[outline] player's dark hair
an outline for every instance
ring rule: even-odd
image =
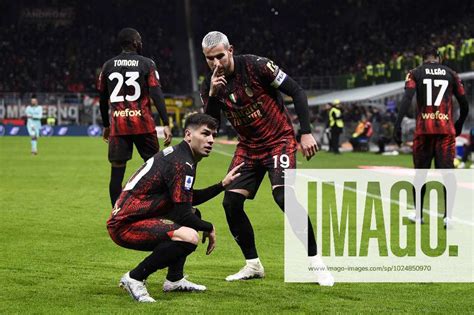
[[[210,116],[206,114],[198,113],[188,116],[185,122],[184,128],[186,129],[190,127],[200,127],[204,125],[211,129],[218,129],[218,124],[217,120]]]
[[[32,94],[31,97],[32,99],[37,98],[36,94]]]
[[[424,60],[428,59],[430,57],[441,58],[440,54],[437,48],[433,46],[432,46],[425,48],[423,52],[423,56],[422,56]]]
[[[137,38],[139,36],[139,32],[136,30],[132,28],[124,28],[118,33],[117,40],[117,41],[122,48],[124,48],[133,47],[133,43]]]

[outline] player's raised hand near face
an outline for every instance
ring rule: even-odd
[[[164,126],[163,133],[164,131],[164,146],[169,146],[169,143],[170,145],[172,139],[172,135],[171,130],[169,126]]]
[[[300,142],[303,154],[306,158],[308,160],[310,160],[319,150],[317,143],[312,134],[302,134],[301,136],[301,140]]]
[[[210,87],[209,96],[216,96],[217,94],[218,89],[223,88],[227,84],[222,67],[218,66],[216,66],[213,71],[210,82]]]
[[[241,173],[238,173],[238,171],[244,164],[244,162],[242,162],[242,163],[233,168],[225,177],[222,181],[222,184],[224,188],[232,183],[235,179],[241,175]]]

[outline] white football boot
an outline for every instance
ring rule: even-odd
[[[225,278],[226,281],[231,281],[246,280],[260,278],[264,278],[265,274],[264,269],[260,261],[256,261],[258,262],[247,262],[247,263],[244,267],[240,269],[240,271],[234,274],[230,275]]]
[[[189,281],[184,277],[182,279],[174,282],[168,281],[170,280],[165,280],[164,284],[163,285],[163,291],[166,292],[178,291],[197,292],[202,292],[206,290],[206,286],[197,284],[194,283]]]
[[[145,281],[139,281],[131,278],[128,271],[121,279],[119,285],[129,293],[132,298],[139,302],[150,303],[157,301],[151,297],[148,292],[146,288]]]
[[[316,256],[309,257],[310,261],[310,266],[316,276],[317,281],[320,286],[333,286],[335,281],[334,282],[334,278],[327,267],[322,260],[320,256],[316,255]]]
[[[409,213],[407,217],[409,221],[410,221],[414,223],[416,223],[423,224],[424,222],[423,218],[421,218],[417,217],[416,213]]]

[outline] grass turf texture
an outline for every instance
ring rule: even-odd
[[[467,313],[473,311],[472,284],[370,284],[340,283],[331,288],[320,287],[315,284],[285,284],[283,278],[283,215],[272,199],[269,182],[265,179],[254,201],[247,202],[246,209],[255,230],[258,249],[267,274],[264,280],[227,283],[223,279],[243,266],[243,258],[228,229],[221,203],[223,194],[200,207],[204,217],[217,226],[217,248],[211,256],[205,256],[205,246],[200,246],[188,259],[185,271],[191,281],[206,285],[209,290],[205,293],[174,293],[164,294],[161,290],[166,271],[159,271],[150,277],[148,283],[149,292],[159,302],[152,305],[137,304],[123,291],[116,286],[122,274],[134,267],[147,253],[124,249],[114,244],[107,234],[105,223],[110,213],[108,190],[110,168],[107,158],[107,146],[99,138],[57,137],[39,139],[39,156],[30,156],[29,138],[23,137],[2,137],[0,141],[0,249],[0,276],[2,288],[0,295],[0,313],[155,313],[160,312],[173,313],[196,312],[235,313],[249,312],[268,313],[306,312],[434,312]],[[337,156],[322,152],[307,163],[299,153],[300,168],[354,168],[360,165],[394,165],[411,167],[411,156],[379,156],[368,153],[348,153]],[[225,174],[233,152],[233,146],[216,144],[214,152],[200,163],[195,188],[201,188],[219,181]],[[126,178],[142,164],[135,150],[133,160],[128,163]]]

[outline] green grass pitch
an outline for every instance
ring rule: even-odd
[[[29,152],[29,139],[25,137],[2,137],[0,141],[0,314],[23,313],[61,314],[66,313],[204,313],[320,313],[324,312],[377,313],[393,312],[470,313],[474,310],[473,284],[372,284],[338,283],[330,289],[313,284],[285,284],[283,278],[283,215],[273,201],[268,180],[264,181],[254,201],[247,202],[247,212],[254,226],[259,253],[266,270],[266,279],[234,283],[225,283],[224,278],[242,267],[244,260],[228,229],[221,204],[223,194],[200,207],[204,217],[216,225],[218,242],[215,252],[209,256],[205,256],[205,246],[200,246],[188,259],[185,271],[190,280],[206,285],[209,291],[203,293],[175,293],[165,294],[160,290],[166,273],[162,270],[150,277],[148,289],[158,303],[143,305],[135,302],[117,286],[121,275],[135,266],[147,253],[118,248],[109,237],[104,226],[110,212],[108,189],[110,169],[107,159],[107,147],[100,138],[58,137],[39,139],[39,156],[31,156]],[[348,153],[336,156],[322,152],[307,163],[299,153],[300,168],[354,168],[360,165],[395,165],[411,167],[411,156],[404,155],[383,157],[368,153]],[[233,146],[216,144],[214,152],[200,163],[195,188],[201,188],[219,181],[225,175],[233,150]],[[142,163],[135,151],[134,158],[128,165],[126,178]]]

